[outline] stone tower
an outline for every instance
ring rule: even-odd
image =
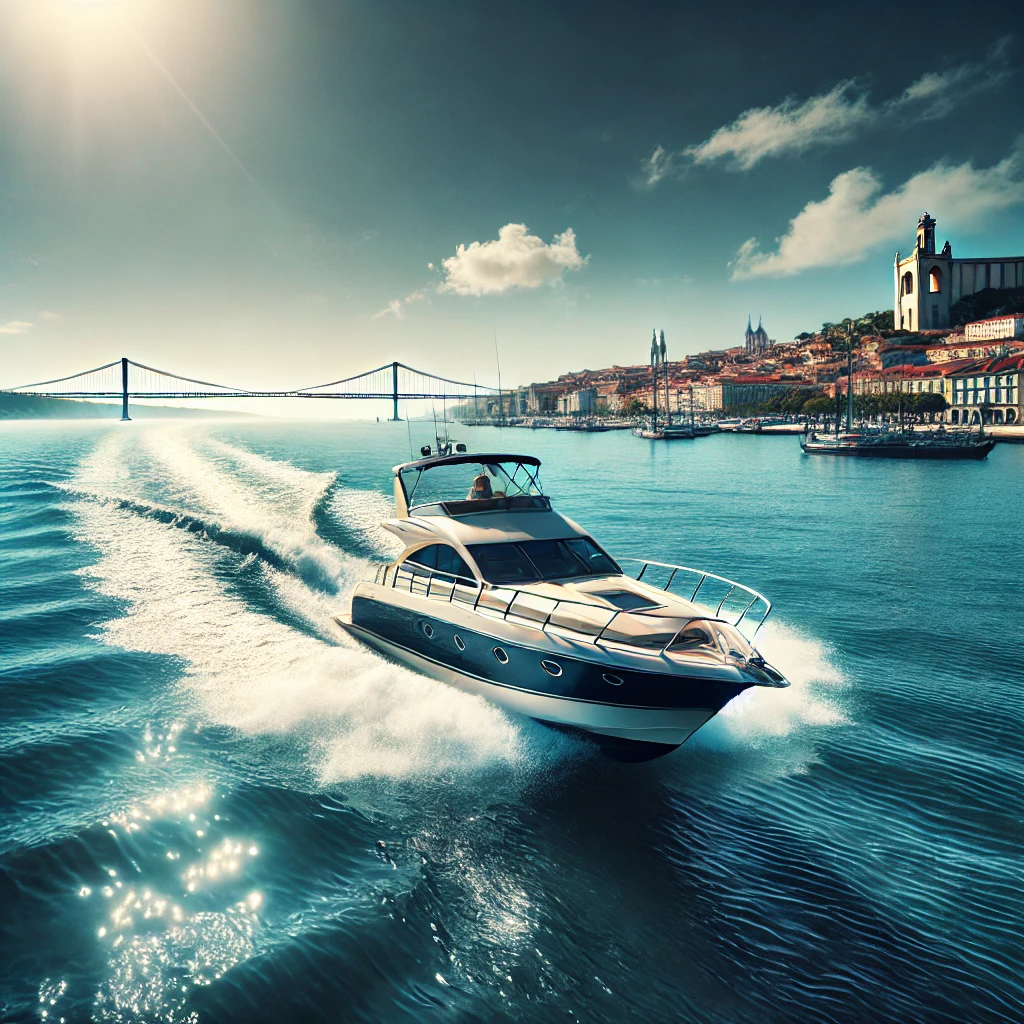
[[[894,319],[896,328],[908,331],[949,328],[951,296],[953,289],[953,262],[948,241],[940,253],[936,253],[935,236],[936,221],[926,211],[918,222],[914,252],[911,256],[901,259],[897,251],[894,267]]]

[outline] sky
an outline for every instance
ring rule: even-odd
[[[780,341],[828,321],[892,306],[892,255],[912,249],[917,217],[927,208],[956,256],[1024,255],[1024,106],[1020,102],[1024,15],[1003,4],[1000,17],[975,15],[963,3],[826,5],[365,2],[298,0],[0,0],[0,386],[11,386],[99,365],[120,357],[237,387],[283,389],[332,380],[395,360],[456,379],[495,383],[495,338],[505,386],[547,380],[567,371],[646,361],[652,329],[665,330],[670,357],[740,343],[749,313]]]

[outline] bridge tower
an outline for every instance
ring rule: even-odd
[[[121,363],[122,389],[122,421],[130,421],[128,401],[128,377],[129,373],[128,364],[128,359],[122,356]]]

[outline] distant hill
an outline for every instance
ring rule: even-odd
[[[53,419],[119,419],[121,415],[121,403],[98,403],[0,392],[0,420]],[[223,411],[157,406],[146,406],[131,404],[129,408],[130,415],[133,419],[166,418],[184,419],[211,418],[218,419],[253,418],[253,414]]]

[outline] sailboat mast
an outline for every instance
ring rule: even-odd
[[[658,386],[659,386],[657,369],[658,365],[658,351],[656,329],[652,333],[651,363],[652,373],[652,399],[653,403],[652,430],[657,433],[658,423]]]
[[[665,385],[665,405],[667,424],[671,427],[671,408],[669,382],[669,373],[666,344],[664,330],[660,331],[660,357],[662,366],[664,371]]]
[[[853,366],[852,343],[852,334],[849,339],[848,352],[848,397],[847,420],[847,430],[852,432],[853,408]]]

